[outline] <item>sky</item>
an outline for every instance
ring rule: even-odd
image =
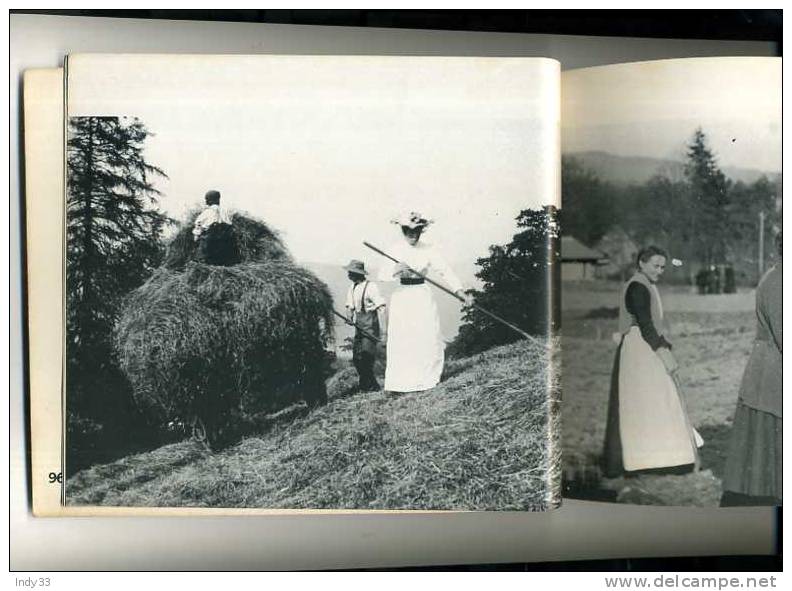
[[[781,172],[781,58],[726,57],[665,60],[573,70],[562,74],[562,151],[569,152],[600,150],[627,156],[641,156],[679,160],[684,159],[685,145],[699,126],[703,129],[721,165],[756,169],[768,172]]]
[[[228,208],[247,212],[277,227],[297,260],[344,265],[351,257],[377,263],[361,244],[364,239],[383,246],[399,238],[398,228],[388,222],[401,211],[418,210],[435,222],[425,236],[457,264],[460,276],[473,276],[475,258],[486,255],[488,245],[509,242],[516,229],[514,219],[521,209],[559,203],[559,65],[551,60],[516,58],[437,58],[266,56],[71,56],[68,65],[68,116],[111,115],[138,117],[154,135],[147,140],[145,158],[168,173],[168,180],[159,182],[162,209],[178,219],[202,203],[206,190],[219,189]]]

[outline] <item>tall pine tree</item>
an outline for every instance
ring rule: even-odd
[[[715,157],[708,145],[704,132],[698,127],[687,149],[687,158],[684,169],[685,177],[688,182],[692,201],[689,233],[692,238],[696,258],[705,265],[728,263],[730,235],[730,182],[719,168]]]
[[[67,391],[69,412],[102,425],[124,410],[118,372],[112,356],[111,333],[121,299],[144,281],[161,261],[163,254],[162,233],[169,219],[156,208],[159,193],[152,181],[157,177],[167,177],[162,170],[146,162],[143,155],[145,142],[150,133],[139,120],[114,117],[74,117],[69,120],[67,183]]]

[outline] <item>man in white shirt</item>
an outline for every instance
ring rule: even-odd
[[[194,239],[198,244],[198,260],[207,264],[227,266],[239,263],[239,256],[230,216],[220,205],[220,193],[215,190],[211,190],[206,193],[205,198],[206,207],[197,217],[194,223],[193,232]]]
[[[219,191],[215,190],[210,190],[205,195],[206,208],[199,214],[194,223],[193,234],[195,240],[198,241],[208,228],[213,224],[218,223],[231,224],[230,219],[226,212],[220,205],[221,196]]]
[[[376,284],[366,280],[367,272],[362,261],[352,260],[344,269],[348,271],[348,276],[352,283],[348,291],[346,300],[347,318],[356,328],[353,343],[353,363],[359,375],[359,388],[361,392],[379,390],[380,386],[374,374],[374,365],[378,342],[384,342],[387,329],[385,310],[385,301],[380,294]]]

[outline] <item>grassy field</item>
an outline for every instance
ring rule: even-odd
[[[597,467],[603,445],[610,380],[616,346],[611,336],[616,330],[615,308],[620,287],[617,283],[598,282],[590,285],[570,283],[563,286],[562,390],[563,394],[562,426],[565,482],[565,496],[643,504],[714,506],[718,504],[727,443],[741,377],[752,346],[755,328],[752,291],[730,295],[701,296],[692,294],[686,289],[661,287],[664,306],[670,326],[670,340],[680,364],[680,378],[692,422],[706,441],[701,453],[702,470],[697,473],[682,475],[658,475],[611,479],[601,478]]]
[[[547,387],[554,375],[548,371],[549,350],[543,345],[523,341],[472,357],[448,362],[443,382],[428,392],[388,395],[382,392],[355,394],[356,373],[345,365],[328,381],[330,403],[308,414],[280,423],[221,452],[210,453],[191,439],[80,471],[66,482],[67,502],[78,505],[297,508],[518,510],[543,509],[555,502],[553,491],[557,489],[559,458],[548,453],[548,440],[558,429],[549,429],[549,406]]]

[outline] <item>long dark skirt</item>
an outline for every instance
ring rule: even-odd
[[[782,418],[738,403],[732,430],[723,482],[724,492],[733,493],[750,497],[764,498],[761,502],[755,504],[770,504],[765,499],[775,499],[780,501],[782,497]]]
[[[611,382],[607,413],[607,419],[602,462],[603,473],[606,477],[614,478],[624,474],[623,458],[619,424],[619,371],[621,348],[621,343],[616,351],[611,377]]]

